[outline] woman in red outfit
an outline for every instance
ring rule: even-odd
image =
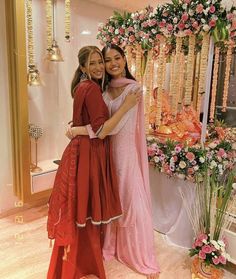
[[[71,88],[72,97],[74,98],[73,111],[73,126],[82,126],[90,123],[94,132],[99,137],[91,139],[87,136],[76,137],[69,143],[64,152],[58,169],[49,203],[48,223],[47,224],[49,238],[55,241],[47,277],[49,279],[78,279],[89,274],[93,274],[102,279],[106,279],[105,274],[102,257],[102,224],[106,224],[117,218],[122,214],[115,173],[111,156],[110,138],[100,139],[99,134],[102,128],[103,138],[116,126],[126,112],[136,104],[139,99],[138,92],[128,95],[123,104],[114,116],[108,120],[109,116],[108,110],[102,98],[101,86],[104,74],[104,64],[101,52],[97,47],[89,46],[81,49],[78,54],[79,66],[75,73]]]

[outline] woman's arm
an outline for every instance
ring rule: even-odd
[[[71,139],[79,135],[89,135],[90,138],[99,138],[103,139],[104,138],[108,135],[113,135],[118,133],[119,131],[124,125],[127,122],[128,118],[127,112],[132,108],[138,103],[141,96],[139,88],[135,91],[130,93],[126,97],[123,103],[116,113],[112,116],[109,120],[105,121],[104,125],[101,127],[97,133],[94,133],[92,128],[90,124],[85,126],[82,126],[70,127],[67,129],[66,136]]]

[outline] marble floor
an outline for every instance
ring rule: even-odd
[[[0,279],[45,279],[51,251],[47,237],[46,228],[46,222],[47,206],[37,206],[39,207],[29,208],[0,219]],[[161,234],[155,232],[155,243],[158,260],[162,271],[159,279],[191,279],[190,268],[190,259],[186,249],[170,245]],[[115,260],[105,263],[107,279],[143,279],[146,277],[136,273]],[[234,267],[231,271],[225,271],[224,279],[236,279],[236,271]]]

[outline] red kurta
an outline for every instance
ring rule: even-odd
[[[97,138],[91,139],[87,136],[80,136],[72,140],[66,148],[62,157],[55,180],[53,189],[49,204],[48,223],[48,234],[50,239],[55,239],[55,243],[48,273],[48,279],[78,279],[84,275],[93,274],[102,279],[105,278],[105,274],[102,259],[101,248],[101,224],[107,224],[113,219],[118,218],[121,214],[121,209],[115,173],[111,157],[110,139],[108,137],[103,140]],[[73,117],[73,126],[83,126],[90,123],[95,134],[108,118],[109,116],[108,110],[103,100],[100,88],[94,81],[84,81],[78,85],[74,98]],[[70,250],[67,261],[62,260],[64,248],[70,245]]]

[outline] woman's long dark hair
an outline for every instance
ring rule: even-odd
[[[112,44],[105,46],[102,50],[102,54],[105,61],[105,56],[107,51],[111,49],[113,49],[120,53],[123,58],[125,58],[125,54],[123,50],[117,45],[113,44]],[[126,60],[125,69],[125,77],[129,79],[136,80],[132,75],[129,70],[128,67],[127,62]],[[106,72],[105,83],[106,86],[110,81],[112,78],[112,76]]]
[[[103,61],[103,56],[100,50],[95,46],[86,46],[81,48],[78,54],[78,57],[79,65],[75,72],[71,85],[71,94],[73,99],[75,91],[75,90],[79,82],[80,82],[81,76],[83,73],[80,66],[85,67],[88,62],[89,65],[90,58],[92,53],[97,52],[101,57]],[[100,80],[98,81],[99,85],[103,88],[104,81],[104,77],[100,82]],[[89,79],[92,79],[90,78],[92,77],[88,76]]]

